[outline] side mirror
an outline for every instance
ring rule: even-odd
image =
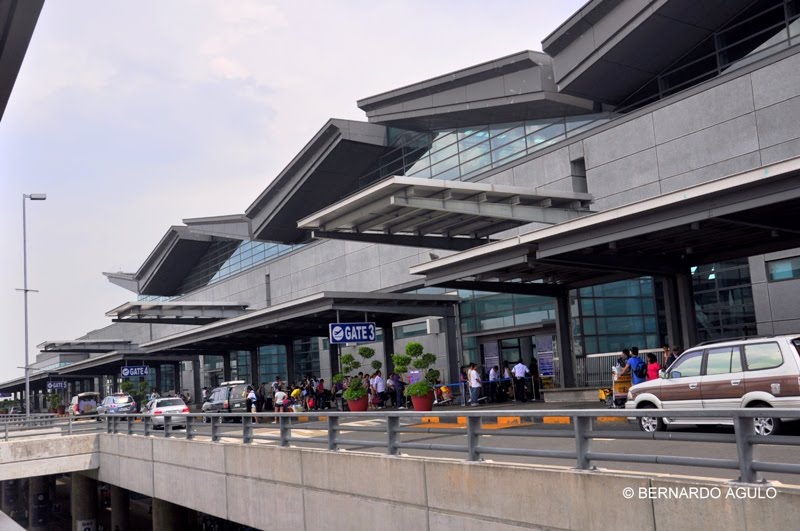
[[[666,371],[664,370],[659,370],[659,378],[663,378],[662,379],[667,377]]]

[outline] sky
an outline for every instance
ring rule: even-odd
[[[27,202],[28,272],[29,300],[29,353],[32,364],[41,342],[76,338],[111,324],[105,313],[137,296],[107,281],[103,271],[135,272],[169,228],[188,218],[242,213],[330,117],[366,121],[356,100],[524,50],[541,50],[541,41],[581,6],[585,0],[440,0],[368,1],[144,0],[46,1],[0,126],[0,324],[0,382],[23,375],[24,358],[23,295],[15,289],[23,286],[22,231],[22,194],[47,193],[47,201]]]

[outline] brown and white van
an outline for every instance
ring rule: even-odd
[[[796,408],[800,419],[800,335],[784,335],[778,336],[731,340],[702,344],[685,351],[666,371],[662,371],[663,377],[636,385],[629,390],[626,408],[637,409],[696,409],[700,408],[723,409],[754,407]],[[640,428],[647,432],[660,431],[673,424],[731,424],[733,420],[722,418],[716,419],[640,417],[638,421]],[[762,435],[778,434],[782,422],[793,419],[770,418],[756,418],[755,433]]]

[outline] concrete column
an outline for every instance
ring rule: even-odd
[[[682,334],[682,348],[689,348],[697,343],[696,317],[691,274],[687,269],[687,271],[676,275],[676,282],[678,306],[678,310]]]
[[[675,275],[665,276],[660,278],[662,289],[664,304],[666,324],[667,343],[672,346],[679,344],[682,340],[681,323],[679,313],[679,308],[677,292],[677,281]]]
[[[96,530],[97,524],[98,488],[96,480],[77,473],[71,473],[70,500],[72,519],[72,529],[77,531],[92,530]]]
[[[569,308],[569,296],[567,291],[556,297],[556,330],[558,354],[560,362],[560,381],[562,388],[574,388],[576,384],[572,348],[571,322]]]
[[[129,528],[128,524],[130,511],[129,500],[129,490],[112,485],[110,493],[111,499],[111,530],[127,531]]]
[[[186,508],[157,498],[152,498],[152,522],[154,530],[174,530],[187,529],[188,521],[188,512]]]
[[[294,342],[291,340],[284,344],[286,349],[287,369],[287,378],[286,382],[291,383],[295,382],[295,375],[294,373],[295,361]],[[338,367],[338,356],[336,366]]]
[[[257,349],[250,349],[250,383],[257,387],[260,383],[259,378],[258,354]]]
[[[13,519],[18,519],[22,513],[21,510],[21,498],[19,490],[20,484],[20,480],[7,480],[2,482],[2,497],[0,501],[0,510]]]
[[[456,316],[450,316],[443,319],[445,327],[447,355],[447,363],[449,374],[442,376],[442,382],[458,382],[460,377],[460,368],[463,358],[462,351],[462,347],[458,330],[460,324],[457,317],[458,313],[456,311]]]
[[[46,531],[50,529],[51,519],[51,513],[50,484],[47,476],[41,476],[37,477],[29,478],[28,485],[28,508],[29,522],[28,529]]]
[[[165,391],[162,385],[162,365],[158,363],[155,367],[155,387],[158,393],[166,396]]]
[[[230,353],[227,353],[221,357],[223,357],[223,377],[224,381],[231,381],[231,362]]]
[[[338,374],[340,371],[339,356],[340,348],[338,344],[329,343],[329,358],[332,376]]]
[[[199,356],[196,356],[192,361],[192,373],[193,385],[192,394],[193,400],[195,404],[202,404],[202,393],[201,370],[201,365]]]

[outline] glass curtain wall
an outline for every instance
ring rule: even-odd
[[[248,383],[252,383],[252,376],[250,352],[248,351],[233,351],[230,353],[231,357],[231,376],[233,380],[243,380]]]
[[[697,324],[697,340],[702,341],[753,335],[757,335],[757,329],[748,258],[698,266],[691,268]]]
[[[276,376],[281,376],[283,381],[287,381],[287,355],[285,345],[263,345],[258,348],[258,365],[259,383],[270,383],[275,380]]]
[[[296,380],[301,380],[304,376],[309,375],[319,377],[320,373],[320,361],[319,338],[309,338],[295,339],[293,343],[294,349],[294,374]]]
[[[659,348],[659,335],[653,284],[651,277],[643,277],[638,279],[616,282],[573,290],[570,294],[573,344],[573,349],[576,356],[587,354],[614,352],[633,346],[641,348]]]

